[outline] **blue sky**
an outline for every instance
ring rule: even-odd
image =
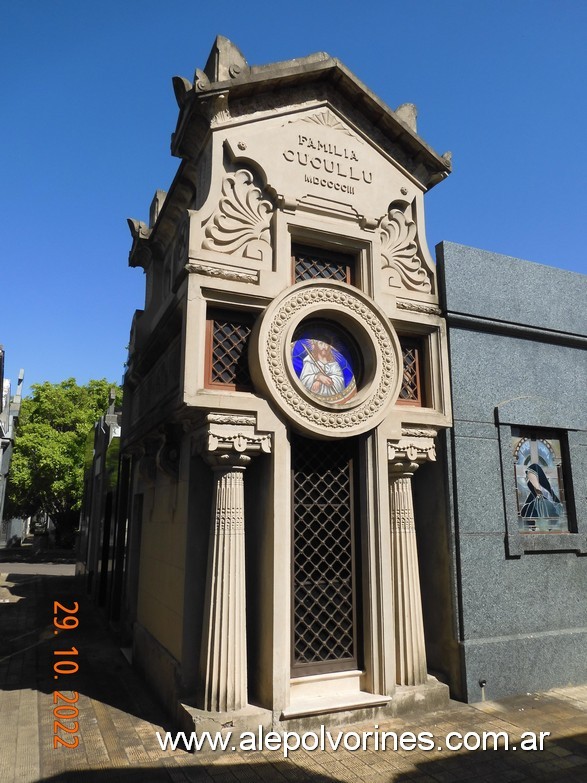
[[[392,108],[409,101],[418,105],[418,133],[438,152],[453,151],[453,175],[427,195],[426,230],[430,248],[443,239],[586,273],[587,90],[586,3],[582,0],[390,0],[361,3],[299,0],[295,3],[122,0],[29,0],[2,4],[0,11],[0,50],[2,122],[0,220],[0,342],[6,349],[6,376],[16,380],[19,367],[25,367],[25,385],[74,377],[82,384],[91,378],[121,379],[132,314],[143,305],[143,272],[127,266],[130,237],[125,218],[146,219],[154,190],[168,188],[179,162],[168,151],[178,113],[170,80],[176,74],[192,79],[195,67],[203,67],[216,33],[230,37],[252,65],[299,57],[321,50],[337,57]],[[548,307],[548,291],[536,293]]]

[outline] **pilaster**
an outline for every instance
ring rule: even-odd
[[[256,417],[208,413],[206,426],[201,429],[197,439],[198,449],[213,471],[214,483],[202,642],[200,665],[201,682],[200,705],[202,709],[214,712],[226,712],[245,708],[248,702],[247,684],[246,598],[244,487],[244,471],[254,455],[271,452],[270,436],[257,433],[254,426]]]
[[[420,463],[428,459],[435,459],[434,442],[435,430],[404,431],[406,436],[398,440],[388,442],[392,567],[396,661],[396,684],[404,686],[425,684],[427,680],[427,670],[415,524],[412,494],[412,477]]]

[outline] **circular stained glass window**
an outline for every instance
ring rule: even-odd
[[[360,371],[358,352],[351,337],[337,325],[327,322],[314,321],[301,324],[295,333],[291,345],[291,359],[293,368],[297,378],[310,396],[323,403],[338,404],[347,402],[357,393]]]

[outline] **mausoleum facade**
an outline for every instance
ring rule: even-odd
[[[169,192],[156,192],[148,224],[129,220],[133,239],[130,264],[145,269],[146,306],[134,316],[125,385],[121,448],[123,454],[121,515],[129,517],[124,619],[133,644],[133,658],[170,710],[187,721],[227,720],[290,726],[326,714],[330,721],[397,713],[415,705],[431,708],[446,703],[448,688],[427,672],[412,480],[421,465],[435,462],[438,435],[452,424],[445,320],[441,313],[436,268],[425,243],[424,194],[450,173],[450,155],[437,155],[416,133],[414,106],[389,109],[338,61],[324,54],[252,68],[233,44],[218,37],[204,70],[196,70],[194,80],[173,79],[180,114],[171,147],[181,162]]]

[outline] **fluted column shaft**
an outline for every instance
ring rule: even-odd
[[[210,540],[207,577],[207,598],[204,620],[201,664],[203,691],[203,708],[210,711],[223,712],[241,709],[247,704],[246,602],[245,597],[244,483],[243,478],[246,463],[250,458],[241,455],[239,459],[240,465],[213,464],[215,488],[211,519]]]
[[[411,477],[417,467],[417,463],[391,463],[390,468],[390,492],[391,534],[396,657],[396,682],[400,685],[418,685],[426,682],[427,672],[421,599],[415,524],[413,507]]]

